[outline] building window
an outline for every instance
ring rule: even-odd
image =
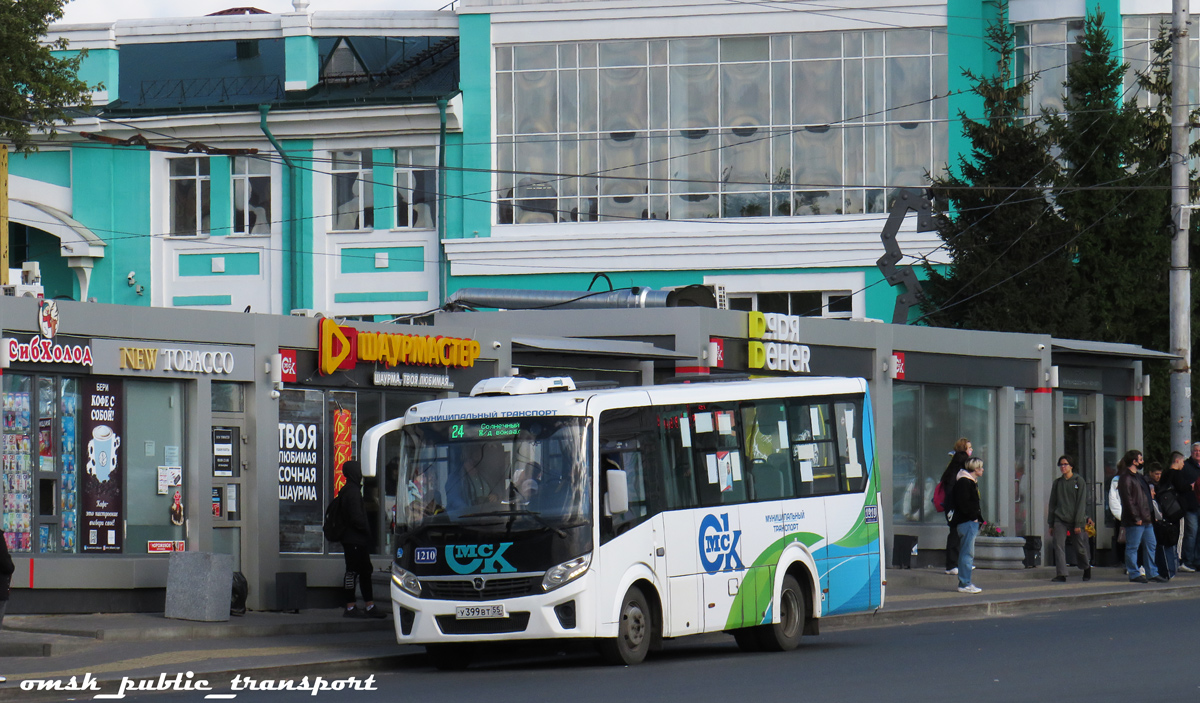
[[[210,165],[207,157],[169,159],[170,205],[170,235],[191,236],[208,234],[210,226]]]
[[[437,153],[435,148],[428,147],[394,149],[396,199],[395,208],[397,228],[431,229],[436,227],[437,189]]]
[[[497,47],[498,220],[501,224],[885,213],[889,189],[924,185],[926,172],[936,172],[946,164],[947,124],[946,95],[946,35],[942,29],[895,30],[860,32],[507,46]]]
[[[729,293],[728,297],[730,309],[748,311],[758,311],[766,313],[776,313],[806,317],[820,317],[838,319],[850,319],[852,315],[852,291],[836,291],[763,292],[751,293]]]
[[[944,515],[935,511],[932,504],[933,493],[953,454],[953,448],[958,438],[966,436],[973,444],[973,456],[984,460],[985,472],[979,486],[984,517],[1004,525],[998,502],[998,489],[1001,471],[995,464],[997,453],[997,392],[993,389],[895,382],[893,386],[893,449],[892,494],[894,522],[944,525]]]
[[[1026,103],[1026,113],[1039,117],[1043,111],[1061,112],[1064,108],[1063,101],[1068,65],[1081,57],[1083,51],[1077,43],[1084,30],[1084,22],[1080,19],[1016,25],[1017,74],[1021,76],[1037,75]]]
[[[234,214],[233,221],[233,232],[241,234],[267,235],[271,233],[271,189],[270,162],[252,157],[234,157],[232,164],[232,185]]]
[[[1152,46],[1162,30],[1169,32],[1172,18],[1169,14],[1161,15],[1127,15],[1122,17],[1123,37],[1124,44],[1121,57],[1129,66],[1124,79],[1125,98],[1135,98],[1140,107],[1151,107],[1158,103],[1137,85],[1137,74],[1149,72],[1153,53]],[[1188,37],[1189,49],[1185,63],[1189,71],[1188,82],[1188,104],[1196,105],[1200,92],[1200,62],[1197,57],[1200,52],[1200,37],[1191,32]],[[1200,15],[1192,15],[1189,20],[1194,27],[1200,19]]]
[[[331,161],[332,181],[333,230],[344,231],[372,229],[374,225],[373,216],[373,168],[371,151],[343,151],[333,152]]]

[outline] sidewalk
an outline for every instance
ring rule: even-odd
[[[345,619],[337,608],[290,614],[252,612],[219,624],[168,620],[160,614],[36,615],[6,616],[0,638],[0,674],[9,678],[0,688],[0,700],[28,699],[39,694],[19,689],[19,681],[33,679],[63,679],[90,674],[111,694],[122,677],[149,678],[188,672],[223,686],[238,672],[258,678],[297,679],[306,676],[344,677],[359,671],[361,676],[395,665],[400,659],[419,654],[422,648],[395,644],[392,620]],[[944,574],[940,569],[888,570],[885,607],[877,612],[822,619],[822,632],[940,620],[973,619],[1077,608],[1127,604],[1179,598],[1200,598],[1200,574],[1181,574],[1167,584],[1132,584],[1119,567],[1095,567],[1093,581],[1082,584],[1079,570],[1073,570],[1066,584],[1052,582],[1053,568],[1006,571],[977,569],[974,580],[984,591],[976,596],[956,592],[957,577]],[[63,691],[41,693],[42,697],[64,699]]]

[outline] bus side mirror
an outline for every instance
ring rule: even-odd
[[[620,514],[629,511],[629,499],[626,472],[622,470],[611,469],[606,471],[607,484],[608,488],[607,495],[608,512],[612,515]]]

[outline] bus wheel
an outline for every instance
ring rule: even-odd
[[[759,637],[762,648],[767,651],[791,651],[799,645],[808,611],[807,600],[803,591],[794,576],[789,574],[784,577],[779,599],[779,623],[760,626]]]
[[[650,647],[653,631],[652,613],[640,588],[632,586],[625,595],[621,604],[619,616],[618,634],[615,639],[604,639],[599,641],[599,649],[605,660],[612,664],[621,665],[632,665],[640,663],[644,660]]]
[[[426,645],[427,655],[436,669],[447,671],[461,671],[469,667],[474,658],[474,650],[467,644],[442,644],[434,645]]]

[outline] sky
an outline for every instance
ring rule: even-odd
[[[275,13],[293,11],[292,0],[189,0],[185,4],[175,0],[70,0],[65,7],[62,22],[72,24],[129,19],[204,15],[229,8],[249,6]],[[434,10],[448,4],[451,0],[309,0],[309,11],[362,10]]]

